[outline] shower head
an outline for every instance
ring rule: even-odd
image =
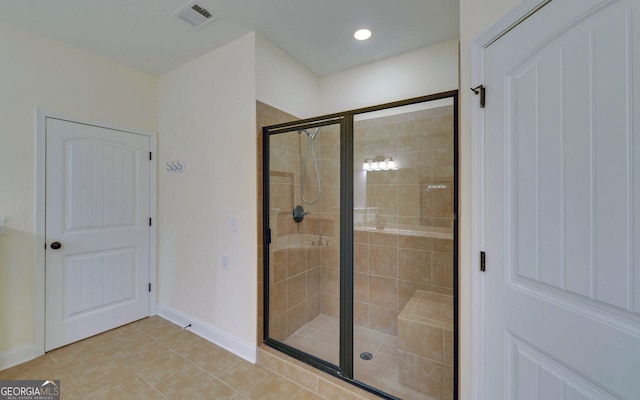
[[[311,133],[305,129],[299,130],[298,131],[297,130],[298,134],[302,134],[304,132],[307,136],[308,140],[314,140],[314,139],[320,128],[321,127],[316,127],[314,131]]]

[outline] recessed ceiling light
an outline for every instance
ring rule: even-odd
[[[366,40],[370,38],[371,36],[371,31],[367,29],[360,29],[354,33],[354,37],[358,40]]]

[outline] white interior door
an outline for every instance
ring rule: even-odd
[[[150,186],[149,137],[132,133],[51,118],[46,118],[46,321],[45,350],[50,350],[139,319],[149,315],[149,266],[150,233],[149,222]]]
[[[487,105],[485,111],[485,187],[484,236],[486,255],[486,332],[485,399],[577,400],[582,399],[640,399],[640,0],[553,0],[491,45],[485,51],[485,84],[487,88]]]

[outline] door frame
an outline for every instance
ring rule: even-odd
[[[149,316],[157,315],[157,306],[156,295],[157,291],[156,272],[157,204],[157,136],[155,132],[134,129],[120,125],[52,112],[37,107],[35,114],[36,138],[36,165],[35,226],[35,239],[34,243],[35,259],[34,329],[36,357],[45,353],[45,313],[46,307],[45,286],[45,266],[46,190],[46,119],[51,118],[135,134],[149,137],[151,154],[149,183],[150,197],[149,212],[153,222],[150,227],[149,238],[149,276],[151,287],[149,306]]]
[[[486,333],[486,308],[485,304],[486,288],[486,281],[485,276],[480,270],[480,252],[485,249],[485,238],[484,234],[485,226],[484,212],[485,206],[485,180],[484,161],[485,144],[485,125],[484,110],[480,108],[474,95],[469,97],[471,124],[471,186],[471,266],[472,270],[471,279],[472,283],[471,304],[471,389],[472,399],[479,400],[485,400]],[[490,28],[475,39],[471,45],[471,86],[475,87],[485,82],[485,51],[490,45],[552,0],[525,0]],[[486,100],[490,104],[491,98]]]

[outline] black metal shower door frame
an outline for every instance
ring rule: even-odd
[[[454,90],[385,104],[263,127],[263,245],[264,288],[263,292],[264,324],[263,331],[265,344],[310,365],[386,399],[399,400],[393,396],[354,378],[353,355],[354,258],[353,223],[354,153],[354,116],[361,114],[426,102],[451,98],[453,102],[454,163],[453,230],[453,251],[454,355],[454,400],[458,400],[458,235],[458,191],[459,169],[458,142],[458,91]],[[269,290],[270,274],[269,261],[271,237],[269,208],[270,190],[270,153],[270,135],[325,126],[340,124],[340,284],[340,333],[339,366],[286,344],[269,336]]]

